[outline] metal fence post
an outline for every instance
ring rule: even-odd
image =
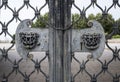
[[[49,0],[49,5],[50,21],[50,26],[51,24],[49,31],[49,47],[50,63],[50,82],[70,82],[71,76],[71,72],[69,71],[71,71],[70,67],[71,63],[70,61],[71,55],[71,47],[70,45],[71,41],[70,43],[71,35],[71,31],[70,29],[65,30],[71,23],[71,0]]]

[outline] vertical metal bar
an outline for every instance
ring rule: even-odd
[[[68,29],[70,30],[66,30],[64,34],[64,82],[71,82],[71,56],[72,54],[71,45],[72,41],[71,43],[72,35],[72,29]],[[71,5],[71,0],[64,0],[64,28],[68,28],[71,24],[71,7],[72,3]]]
[[[62,30],[68,27],[67,26],[71,24],[71,14],[69,5],[71,0],[49,0],[49,6],[50,20],[50,24],[52,24],[49,30],[49,47],[50,63],[50,82],[70,82],[71,74],[70,70],[72,69],[70,69],[71,61],[70,63],[71,50],[70,46],[71,42],[70,43],[71,31],[69,30]],[[59,27],[59,31],[58,29]]]
[[[49,42],[49,47],[50,63],[50,82],[64,82],[63,77],[63,64],[62,59],[63,57],[62,58],[63,54],[63,47],[64,49],[63,42],[63,32],[61,30],[57,30],[52,28],[53,27],[56,28],[61,28],[61,29],[63,28],[62,24],[61,20],[62,22],[61,15],[62,10],[61,7],[61,0],[50,0],[49,6],[50,8],[50,22],[52,25],[49,32],[50,32],[49,36],[50,36],[49,40],[50,44]]]

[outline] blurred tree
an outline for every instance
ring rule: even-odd
[[[82,29],[87,27],[87,21],[84,19],[80,19],[80,15],[76,13],[77,14],[72,14],[72,20],[73,28],[77,29],[79,29],[77,28]]]
[[[105,33],[109,33],[113,27],[113,26],[115,22],[115,21],[111,14],[108,14],[107,17],[105,17],[103,16],[102,18],[102,14],[98,13],[96,16],[96,20],[100,22],[103,27],[105,31]]]
[[[47,27],[48,19],[48,13],[44,13],[46,14],[40,16],[40,18],[39,18],[35,21],[36,22],[32,24],[32,27],[36,28],[40,28],[38,27],[43,28]]]
[[[94,19],[96,20],[96,16],[94,14],[90,14],[88,17],[89,20]]]
[[[103,17],[101,13],[96,14],[98,15],[90,14],[87,19],[90,20],[96,20],[100,22],[104,29],[106,33],[109,33],[112,28],[114,23],[115,23],[115,21],[112,16],[113,15],[109,14],[105,17]],[[78,28],[81,29],[89,27],[87,25],[87,23],[88,21],[85,19],[80,19],[80,15],[76,13],[77,14],[72,14],[72,20],[73,28],[78,29]],[[38,27],[45,28],[46,26],[46,22],[48,22],[48,13],[45,14],[40,16],[42,18],[37,19],[35,23],[34,22],[32,26],[34,27]],[[118,20],[119,22],[120,20],[120,19]]]
[[[120,18],[117,20],[115,21],[118,23],[118,27],[120,30]]]

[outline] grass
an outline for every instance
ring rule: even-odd
[[[111,37],[114,39],[120,39],[120,35],[115,35]]]

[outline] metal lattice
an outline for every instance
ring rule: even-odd
[[[29,57],[30,59],[31,60],[26,60],[26,61],[22,58],[18,56],[17,58],[13,58],[13,56],[11,55],[11,51],[10,51],[13,46],[14,48],[15,43],[15,39],[9,31],[8,28],[11,22],[12,23],[14,20],[15,19],[17,24],[18,20],[19,22],[23,20],[19,17],[19,14],[23,8],[25,8],[27,5],[27,9],[32,9],[34,11],[34,15],[32,19],[31,20],[33,21],[40,17],[41,11],[48,3],[48,1],[46,0],[45,4],[38,9],[37,7],[35,8],[31,5],[29,0],[23,0],[23,5],[16,10],[16,8],[12,9],[9,5],[9,4],[8,0],[2,0],[2,3],[0,7],[1,10],[4,6],[6,11],[7,11],[7,8],[10,12],[9,11],[10,15],[12,11],[13,16],[12,17],[8,22],[0,21],[1,26],[2,30],[0,33],[0,35],[5,34],[6,37],[7,35],[11,37],[12,39],[12,46],[11,44],[9,48],[6,48],[0,49],[2,55],[1,55],[2,57],[0,59],[1,67],[0,65],[1,70],[0,76],[1,78],[1,82],[11,82],[15,81],[16,82],[18,78],[19,80],[19,82],[29,82],[33,80],[29,78],[35,77],[33,78],[38,77],[34,74],[38,74],[39,77],[37,78],[41,77],[42,78],[36,81],[42,80],[40,81],[43,81],[48,82],[49,76],[48,78],[48,73],[44,72],[48,70],[49,70],[48,61],[48,55],[47,53],[43,53],[42,56],[38,57],[38,56],[34,58],[31,57],[36,54],[32,53],[33,54]],[[11,67],[7,66],[10,67],[6,70],[3,69],[8,67],[4,67],[3,62],[7,63],[5,65],[5,66],[9,64],[10,66]],[[18,54],[16,52],[12,52],[12,54]],[[43,64],[42,63],[42,62],[46,63],[46,66]],[[23,63],[26,63],[26,66],[23,65]],[[36,53],[40,55],[42,54],[40,53]],[[46,70],[43,70],[43,66],[44,68]],[[3,70],[5,71],[3,72],[2,72]],[[16,77],[17,75],[19,77]],[[32,68],[31,66],[32,64]],[[41,76],[40,74],[41,72]],[[15,73],[15,77],[14,75]],[[16,78],[16,81],[15,79]]]
[[[82,54],[78,55],[80,54],[77,54],[77,55],[73,54],[72,57],[73,60],[72,61],[77,63],[79,66],[76,72],[76,73],[73,74],[72,81],[73,82],[120,82],[120,70],[119,72],[120,64],[120,54],[119,56],[120,48],[119,50],[116,46],[115,48],[110,46],[108,40],[109,39],[114,35],[120,34],[119,23],[115,24],[115,27],[113,27],[112,32],[110,34],[106,35],[106,45],[108,49],[112,51],[110,54],[109,54],[107,50],[104,51],[104,55],[106,52],[106,55],[109,55],[110,58],[109,59],[105,59],[103,57],[104,57],[108,58],[105,55],[104,56],[94,61],[91,62],[89,59],[84,59],[84,57],[86,55]],[[110,7],[103,9],[99,4],[98,2],[97,4],[97,0],[91,0],[91,3],[85,8],[83,8],[83,10],[76,5],[74,0],[73,1],[73,5],[80,13],[80,17],[79,21],[80,20],[84,19],[87,20],[86,14],[87,10],[89,10],[90,7],[92,7],[96,6],[102,13],[102,17],[99,19],[103,19],[107,18],[108,15],[110,10],[113,8],[116,8],[116,6],[120,7],[119,0],[113,0],[113,2]],[[113,72],[109,69],[111,68],[110,64],[111,64],[114,66],[116,64],[118,66],[112,67],[115,68],[116,68],[117,72]],[[77,56],[80,55],[85,55],[83,56],[79,57]],[[73,67],[74,72],[75,71],[75,67]],[[94,66],[98,66],[99,68],[98,70],[97,67]],[[80,78],[83,76],[85,78]],[[115,61],[114,65],[112,64]],[[73,63],[74,65],[76,64],[74,63]],[[103,58],[104,59],[100,59],[102,58]],[[88,54],[87,52],[86,54]],[[93,65],[93,69],[92,67]],[[111,54],[113,55],[110,55]],[[97,64],[99,65],[96,65]],[[105,76],[106,75],[108,76]],[[100,79],[101,78],[103,79]],[[89,81],[88,80],[89,78]]]
[[[16,10],[16,8],[11,8],[8,3],[9,3],[8,0],[2,0],[2,5],[1,3],[0,9],[4,8],[5,6],[5,10],[8,9],[12,14],[13,15],[10,20],[6,22],[2,21],[0,21],[1,29],[0,35],[2,35],[4,34],[10,37],[13,41],[10,47],[6,48],[1,48],[0,51],[3,53],[0,53],[1,54],[0,63],[0,69],[2,69],[0,73],[0,81],[5,82],[17,82],[15,81],[22,82],[49,82],[49,76],[50,78],[49,71],[49,64],[48,66],[49,61],[49,57],[48,53],[43,53],[41,57],[41,53],[31,53],[35,55],[36,55],[35,58],[25,61],[24,59],[18,56],[16,56],[17,53],[12,51],[11,49],[13,48],[15,44],[14,42],[14,38],[10,32],[9,31],[9,25],[15,20],[20,22],[21,20],[22,22],[22,18],[20,18],[19,14],[26,6],[34,11],[34,16],[30,19],[35,22],[36,18],[39,18],[41,14],[41,10],[47,5],[49,5],[48,2],[48,0],[45,1],[45,4],[38,9],[39,8],[35,8],[30,4],[30,0],[23,0],[23,5]],[[115,49],[110,46],[108,42],[108,39],[112,37],[114,35],[118,34],[120,35],[119,23],[116,24],[111,33],[106,36],[106,45],[110,51],[107,51],[107,55],[111,54],[110,57],[110,59],[105,59],[104,56],[94,61],[91,61],[87,59],[85,59],[80,58],[81,56],[84,58],[85,55],[83,54],[78,56],[77,54],[73,54],[72,57],[72,62],[71,64],[76,64],[75,66],[73,65],[71,66],[73,72],[71,76],[72,76],[71,82],[120,82],[120,57],[119,52],[120,54],[120,49],[116,47]],[[83,10],[77,6],[73,0],[71,4],[80,12],[80,16],[81,15],[79,20],[83,19],[83,18],[87,19],[86,14],[87,11],[90,7],[95,6],[101,10],[103,17],[101,18],[106,18],[106,17],[111,9],[116,7],[116,6],[120,7],[120,5],[119,0],[113,0],[113,2],[110,7],[108,7],[104,9],[100,6],[99,7],[99,3],[97,3],[97,0],[91,0],[91,2],[89,6],[85,8],[83,8]],[[119,71],[114,73],[109,69],[112,67]],[[105,80],[100,79],[103,78],[102,75],[109,75],[104,78]],[[69,26],[71,27],[73,25],[69,25],[68,28],[61,30],[66,30],[70,29]],[[94,68],[96,66],[98,66],[99,69]],[[94,70],[94,73],[90,70],[93,69]],[[117,65],[115,68],[114,64],[118,64]],[[29,68],[33,68],[31,69],[29,71]],[[57,30],[59,30],[59,28],[57,29],[55,28]],[[81,78],[82,76],[83,78],[83,79]],[[112,64],[113,66],[110,65]],[[52,27],[54,28],[54,26]],[[14,55],[14,59],[13,57]],[[7,67],[6,65],[7,63]],[[39,80],[36,80],[37,79]],[[107,80],[108,79],[110,80]]]

